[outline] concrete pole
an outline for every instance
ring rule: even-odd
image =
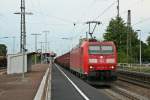
[[[127,64],[129,60],[128,61],[129,51],[129,41],[130,43],[130,50],[132,48],[131,41],[131,34],[130,30],[131,24],[131,10],[128,10],[127,23]],[[132,57],[132,49],[130,52],[130,56]]]
[[[120,11],[120,4],[119,0],[116,1],[118,2],[117,9],[117,17],[121,16],[120,15],[119,13]]]

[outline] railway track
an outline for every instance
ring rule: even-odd
[[[135,93],[128,90],[120,87],[118,86],[112,86],[111,89],[107,90],[109,89],[104,90],[107,92],[116,97],[117,94],[118,95],[120,96],[117,96],[118,99],[125,100],[150,100],[148,98]]]
[[[127,100],[125,99],[129,100],[127,99],[132,100],[149,100],[149,97],[144,96],[140,91],[140,93],[136,91],[139,86],[139,90],[141,90],[143,93],[144,91],[140,89],[143,88],[146,92],[148,92],[147,89],[150,89],[150,74],[141,73],[135,72],[130,72],[122,70],[118,70],[117,73],[118,71],[118,80],[122,82],[121,83],[117,82],[119,83],[114,83],[110,89],[106,89],[105,91],[111,94],[113,94],[113,96],[118,94],[121,95],[121,96],[118,97],[120,97],[119,100],[121,99],[122,100],[122,99]],[[124,86],[122,86],[122,84],[127,84]],[[132,87],[133,89],[128,89],[131,88]],[[129,86],[130,83],[131,86]],[[134,89],[134,91],[132,90]],[[117,94],[115,94],[116,92]],[[123,97],[121,97],[122,95]],[[127,87],[128,85],[128,88]],[[136,87],[133,87],[134,86]]]
[[[148,94],[150,91],[149,92],[150,86],[150,74],[140,73],[135,72],[131,72],[120,70],[118,70],[118,81],[113,84],[111,84],[113,85],[109,88],[104,89],[105,92],[114,98],[115,98],[114,100],[141,100],[150,100],[150,95],[143,95],[146,93]],[[137,91],[139,88],[140,92]],[[142,90],[144,89],[145,91]]]
[[[105,87],[100,88],[98,87],[94,87],[99,90],[103,89],[105,94],[106,94],[111,97],[112,97],[112,100],[149,100],[149,98],[144,96],[140,94],[138,94],[125,88],[126,87],[117,86],[117,84],[113,84],[113,85],[110,86],[112,87],[108,87],[110,88],[103,86]]]
[[[150,74],[140,73],[136,72],[132,72],[120,70],[116,71],[118,72],[118,80],[123,81],[136,85],[146,88],[150,89]]]

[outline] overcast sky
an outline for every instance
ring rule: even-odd
[[[111,18],[114,18],[117,14],[116,5],[117,7],[117,0],[25,0],[26,2],[26,11],[31,13],[32,11],[33,15],[27,15],[26,19],[27,27],[27,47],[30,51],[34,51],[34,37],[30,34],[34,33],[38,33],[42,34],[38,39],[38,48],[40,48],[40,46],[39,42],[42,41],[44,42],[45,40],[43,31],[48,30],[49,30],[48,37],[48,41],[50,42],[49,46],[50,50],[52,50],[60,54],[67,51],[75,45],[76,45],[80,36],[84,37],[87,30],[88,30],[88,26],[83,23],[90,20],[95,20],[100,21],[103,23],[96,30],[95,34],[94,34],[98,39],[102,39],[102,36],[106,29]],[[20,26],[20,16],[12,13],[20,11],[20,1],[22,0],[0,0],[0,38],[6,36],[8,36],[11,38],[7,39],[0,39],[0,43],[4,43],[8,45],[9,53],[12,53],[13,44],[13,40],[11,37],[16,36],[15,47],[16,52],[20,51],[19,50],[19,46]],[[120,13],[121,17],[125,20],[126,23],[127,17],[127,11],[129,8],[132,12],[132,25],[135,30],[138,29],[142,30],[142,40],[145,41],[150,31],[150,0],[120,0]],[[70,38],[68,37],[73,37],[73,39],[71,40],[63,40],[60,38]],[[73,25],[73,23],[76,23],[76,26]]]

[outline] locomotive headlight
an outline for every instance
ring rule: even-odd
[[[114,66],[111,66],[112,69],[114,69]]]
[[[113,58],[108,58],[110,59],[106,59],[106,63],[115,63],[115,59]]]
[[[90,66],[90,69],[94,68],[92,67],[94,66]]]
[[[89,59],[89,63],[97,63],[98,62],[97,59]]]

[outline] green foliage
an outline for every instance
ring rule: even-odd
[[[150,36],[149,35],[147,39],[147,43],[150,47]]]
[[[124,52],[118,52],[118,62],[126,63],[127,59],[126,60],[127,56],[126,58],[126,53]]]
[[[2,44],[0,44],[0,56],[6,56],[7,52],[7,48],[6,45]]]
[[[126,40],[127,35],[126,34],[126,29],[125,31],[126,27],[124,21],[119,17],[120,18],[113,19],[110,21],[109,26],[108,26],[105,34],[104,35],[104,39],[107,41],[114,41],[116,45],[118,48],[118,49],[122,47],[121,44],[126,44],[124,43],[126,42],[121,40]]]
[[[148,45],[149,46],[145,47],[142,53],[143,53],[142,57],[144,62],[150,62],[150,46]]]
[[[137,33],[131,28],[133,27],[127,27],[126,24],[121,17],[116,17],[115,19],[111,19],[111,20],[106,30],[106,33],[104,33],[104,40],[107,41],[113,41],[116,45],[118,53],[118,61],[121,62],[135,62],[138,55],[138,53],[134,51],[140,50],[139,49],[139,42]],[[128,41],[128,59],[127,56],[127,39]]]

